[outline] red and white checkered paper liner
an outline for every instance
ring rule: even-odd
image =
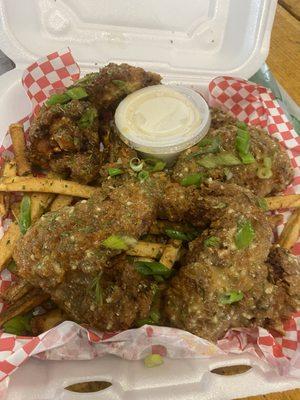
[[[286,376],[300,376],[300,313],[296,313],[284,326],[286,334],[283,338],[269,332],[262,328],[254,329],[238,329],[229,331],[225,337],[218,342],[218,346],[184,331],[172,328],[152,326],[146,326],[117,333],[100,333],[93,330],[88,330],[75,323],[67,321],[45,333],[35,337],[18,337],[4,333],[0,333],[0,380],[4,379],[32,355],[44,359],[66,359],[70,360],[83,359],[90,359],[107,354],[113,354],[131,360],[141,359],[151,352],[174,358],[186,358],[190,357],[209,358],[222,354],[247,352],[255,355],[265,362],[267,368]],[[296,172],[295,182],[287,189],[289,193],[300,192],[299,161],[299,152],[300,140],[270,91],[253,83],[228,77],[219,77],[210,82],[210,105],[224,108],[241,120],[266,128],[272,136],[273,134],[286,148]],[[68,48],[51,54],[37,61],[24,72],[22,83],[33,104],[33,113],[37,111],[49,94],[79,78],[80,70]],[[0,274],[0,290],[5,290],[10,284],[14,277],[6,270]],[[0,150],[0,157],[12,155],[11,140],[7,134]],[[32,116],[28,116],[22,122],[27,129]],[[2,233],[10,221],[2,221]],[[300,254],[300,247],[296,246],[296,254]],[[5,306],[0,303],[0,311]]]

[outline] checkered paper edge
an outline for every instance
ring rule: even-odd
[[[287,322],[288,326],[287,336],[279,338],[261,328],[254,330],[245,329],[229,331],[224,339],[219,342],[217,346],[186,332],[174,328],[147,326],[118,333],[101,333],[87,329],[68,321],[37,337],[18,337],[4,333],[0,333],[0,380],[4,379],[32,355],[44,359],[89,359],[109,353],[128,359],[139,359],[150,353],[157,353],[171,357],[197,357],[208,358],[221,353],[239,353],[245,351],[254,354],[283,375],[300,376],[299,346],[300,336],[300,313],[295,315]],[[290,159],[295,159],[295,148],[299,145],[295,132],[291,129],[286,129],[288,122],[276,102],[268,103],[272,95],[264,91],[265,89],[251,83],[227,77],[220,77],[210,83],[210,106],[222,106],[242,120],[269,129],[270,134],[279,134],[268,127],[274,122],[275,112],[273,108],[283,117],[280,140],[288,148]],[[49,94],[71,84],[75,80],[79,78],[80,71],[69,49],[64,49],[44,57],[33,64],[24,72],[22,83],[32,103],[32,114],[22,120],[25,130],[29,127],[32,116],[40,107]],[[13,155],[9,136],[7,135],[0,149],[0,158]],[[0,290],[7,288],[14,277],[6,270],[0,274]],[[229,94],[228,86],[234,87],[234,93]],[[297,189],[294,184],[289,190],[294,193]],[[3,221],[2,232],[8,222]],[[233,106],[237,103],[242,109]],[[243,96],[249,104],[245,105]],[[0,311],[4,305],[0,304]],[[225,91],[226,97],[221,94]],[[227,81],[226,87],[223,81]],[[298,166],[298,160],[294,167]]]

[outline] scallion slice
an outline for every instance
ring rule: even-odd
[[[119,175],[123,174],[124,172],[124,171],[118,168],[108,168],[108,172],[109,176],[113,177]]]
[[[150,177],[148,176],[150,176],[148,171],[140,171],[138,174],[138,180],[142,183]]]
[[[24,235],[27,231],[29,228],[31,224],[31,200],[30,196],[24,195],[21,202],[20,207],[19,225],[21,233]]]
[[[144,165],[144,161],[139,159],[140,158],[135,157],[130,160],[130,167],[134,172],[138,172],[142,170]]]
[[[187,176],[181,180],[180,184],[183,186],[187,187],[188,186],[194,185],[198,186],[202,183],[203,179],[203,174],[199,173],[195,173]]]
[[[263,166],[258,167],[257,172],[257,176],[261,179],[267,179],[271,178],[273,174],[272,171],[272,159],[269,157],[264,157],[263,162]]]
[[[234,290],[227,293],[225,293],[221,295],[219,300],[221,304],[225,305],[229,304],[229,305],[240,301],[242,300],[244,296],[243,292]]]
[[[19,315],[12,318],[3,324],[3,328],[4,332],[16,335],[24,335],[31,332],[31,328],[30,321],[32,317],[30,315],[26,315],[22,316]]]
[[[158,354],[152,354],[147,356],[146,356],[144,360],[144,364],[147,368],[151,368],[156,367],[163,364],[164,361],[162,356]]]
[[[70,101],[70,97],[65,93],[61,93],[63,94],[54,94],[45,102],[46,106],[50,106],[58,104],[64,104]]]
[[[135,266],[136,270],[141,274],[147,276],[159,276],[165,278],[169,278],[172,272],[172,271],[166,267],[166,266],[161,263],[153,261],[136,261]]]
[[[255,162],[255,160],[253,156],[250,152],[250,133],[246,129],[246,127],[244,131],[243,129],[238,129],[236,136],[235,143],[236,151],[238,152],[239,156],[243,163],[244,164],[250,164],[254,162]]]
[[[255,235],[255,231],[252,225],[250,220],[243,218],[242,217],[238,223],[237,231],[235,237],[235,243],[237,248],[240,249],[244,249],[248,247],[252,242],[254,239]]]
[[[258,198],[257,201],[257,205],[264,211],[268,211],[268,205],[266,199],[262,198]]]
[[[79,123],[80,128],[87,128],[91,127],[94,121],[97,117],[97,110],[93,107],[91,107],[86,110],[80,119],[78,125]]]
[[[195,237],[196,236],[190,233],[187,233],[176,230],[170,229],[166,229],[165,231],[166,235],[173,239],[184,241],[190,241],[194,239]]]
[[[212,236],[208,237],[208,238],[204,240],[204,246],[207,247],[218,247],[220,243],[220,239],[218,237],[214,236]]]
[[[200,141],[198,145],[199,149],[201,150],[192,153],[186,158],[189,159],[200,156],[206,154],[219,152],[221,148],[221,140],[219,136],[215,137],[207,138],[205,138]]]
[[[67,90],[66,93],[69,97],[70,99],[75,100],[79,100],[88,97],[88,93],[86,91],[83,87],[74,87]]]
[[[115,235],[111,235],[106,239],[102,242],[102,246],[103,246],[110,249],[117,250],[127,250],[131,247],[135,245],[137,241],[133,238],[128,236]]]
[[[242,163],[241,162],[238,157],[237,158],[234,154],[227,152],[220,152],[222,153],[214,154],[208,154],[197,161],[199,165],[205,167],[203,168],[211,169],[215,168],[219,166],[232,166],[239,165]]]
[[[166,168],[166,163],[161,160],[153,158],[148,158],[144,160],[144,161],[146,165],[148,170],[152,172],[158,172],[164,170],[165,166]]]

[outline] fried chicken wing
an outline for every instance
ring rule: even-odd
[[[204,140],[211,142],[209,147],[200,147],[197,145],[187,150],[181,154],[173,170],[173,178],[179,182],[190,174],[201,173],[204,179],[209,178],[220,181],[234,183],[250,189],[259,196],[263,197],[269,194],[282,191],[291,181],[293,177],[293,172],[287,154],[282,150],[277,142],[266,131],[249,126],[250,142],[249,151],[254,158],[249,162],[243,163],[240,159],[236,147],[236,139],[239,128],[237,125],[237,121],[227,114],[218,110],[213,112],[212,121],[212,126],[208,134]],[[268,174],[265,174],[265,163],[268,163]]]
[[[111,63],[96,73],[89,74],[77,82],[63,94],[67,94],[69,90],[82,90],[83,99],[69,99],[57,100],[58,104],[45,103],[30,127],[29,136],[31,145],[28,151],[28,157],[31,163],[35,166],[48,169],[82,183],[89,183],[98,177],[100,167],[103,161],[103,156],[100,152],[100,140],[107,141],[105,134],[116,107],[125,96],[134,91],[150,85],[159,84],[161,77],[157,74],[147,72],[142,69],[124,64],[119,65]]]

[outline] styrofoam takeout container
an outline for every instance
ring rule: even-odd
[[[227,75],[248,78],[259,69],[267,55],[272,24],[277,0],[163,0],[56,0],[0,0],[0,47],[16,64],[16,69],[0,77],[0,142],[5,135],[8,124],[18,120],[29,113],[31,105],[22,88],[20,80],[23,70],[42,55],[50,53],[62,47],[70,46],[84,73],[95,69],[109,62],[127,62],[162,74],[166,83],[191,86],[206,94],[208,82],[216,75]],[[10,400],[91,399],[182,399],[225,400],[257,394],[290,389],[300,385],[296,379],[278,377],[263,361],[249,355],[235,355],[206,360],[174,360],[166,359],[163,366],[147,370],[141,361],[127,361],[111,356],[89,361],[46,361],[31,359],[11,376],[6,398]],[[99,393],[77,394],[65,391],[64,387],[73,383],[91,380],[105,380],[113,383],[111,387]],[[227,377],[215,375],[210,372],[213,368],[237,364],[252,365],[252,369],[244,374]],[[7,385],[7,380],[0,385]]]

